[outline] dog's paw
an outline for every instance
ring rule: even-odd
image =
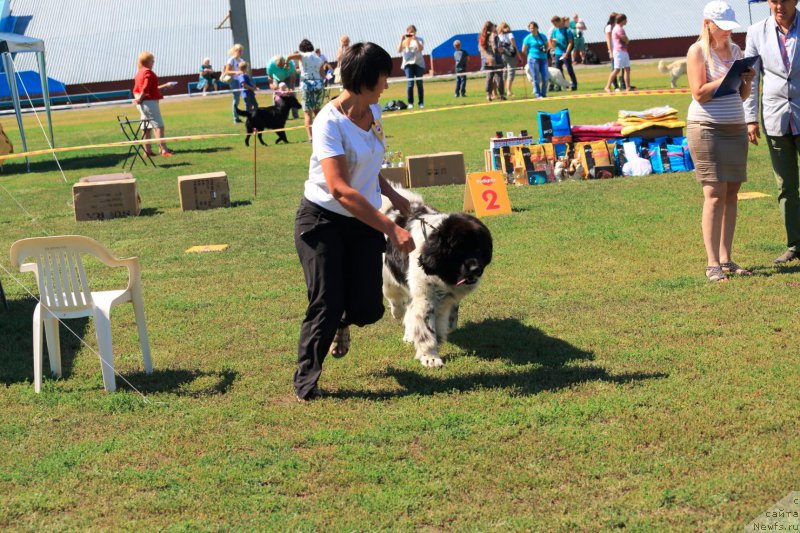
[[[405,343],[412,344],[414,343],[414,338],[410,331],[406,330],[404,333],[402,341],[403,340]]]
[[[444,365],[443,361],[440,357],[427,355],[417,354],[416,359],[419,360],[422,365],[429,368],[439,368]]]

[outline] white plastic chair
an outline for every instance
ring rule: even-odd
[[[59,319],[94,317],[105,391],[116,391],[111,334],[110,312],[113,308],[122,303],[129,302],[133,303],[146,373],[152,373],[152,367],[141,287],[140,271],[138,258],[117,259],[97,241],[83,236],[53,236],[23,239],[14,243],[10,249],[11,262],[23,272],[32,272],[36,275],[41,299],[34,310],[33,321],[34,386],[36,394],[40,392],[42,379],[43,345],[42,328],[46,335],[51,371],[57,376],[62,376],[59,334]],[[123,290],[101,291],[91,292],[81,258],[81,254],[92,255],[109,267],[127,267],[129,279],[127,288]],[[35,262],[23,263],[27,258],[33,258]]]

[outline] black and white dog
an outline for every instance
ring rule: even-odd
[[[385,197],[381,210],[393,221],[410,232],[417,247],[410,255],[399,252],[388,240],[383,269],[383,292],[388,301],[394,318],[403,320],[405,331],[403,340],[416,346],[416,357],[425,367],[441,367],[443,362],[439,355],[439,345],[446,341],[447,335],[457,326],[459,302],[477,287],[486,266],[491,262],[493,249],[492,237],[487,227],[474,216],[458,213],[448,214],[440,213],[424,203],[420,196],[404,189],[397,190],[412,203],[409,216],[401,215]]]
[[[287,121],[289,113],[291,109],[302,109],[302,106],[294,95],[286,95],[276,98],[275,105],[262,108],[255,108],[248,112],[235,107],[237,115],[247,117],[245,121],[245,127],[247,134],[245,138],[245,143],[249,148],[250,137],[256,129],[258,139],[261,144],[267,146],[263,140],[262,133],[265,129],[283,129]],[[277,139],[275,145],[281,142],[288,143],[288,139],[284,131],[276,131]]]

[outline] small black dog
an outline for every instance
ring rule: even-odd
[[[257,130],[259,142],[266,147],[266,143],[262,140],[262,132],[266,129],[284,129],[289,113],[291,109],[302,109],[301,105],[295,96],[290,94],[276,98],[276,102],[274,106],[263,108],[256,108],[248,112],[240,110],[237,106],[236,111],[239,116],[247,117],[245,123],[247,134],[245,138],[245,143],[249,148],[249,143],[253,130]],[[278,138],[276,144],[283,142],[287,143],[289,142],[284,131],[278,131],[276,134]]]

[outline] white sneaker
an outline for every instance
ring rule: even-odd
[[[417,106],[421,109],[424,109],[424,104],[419,104],[419,106]]]
[[[412,109],[414,108],[414,104],[408,104],[408,109]]]

